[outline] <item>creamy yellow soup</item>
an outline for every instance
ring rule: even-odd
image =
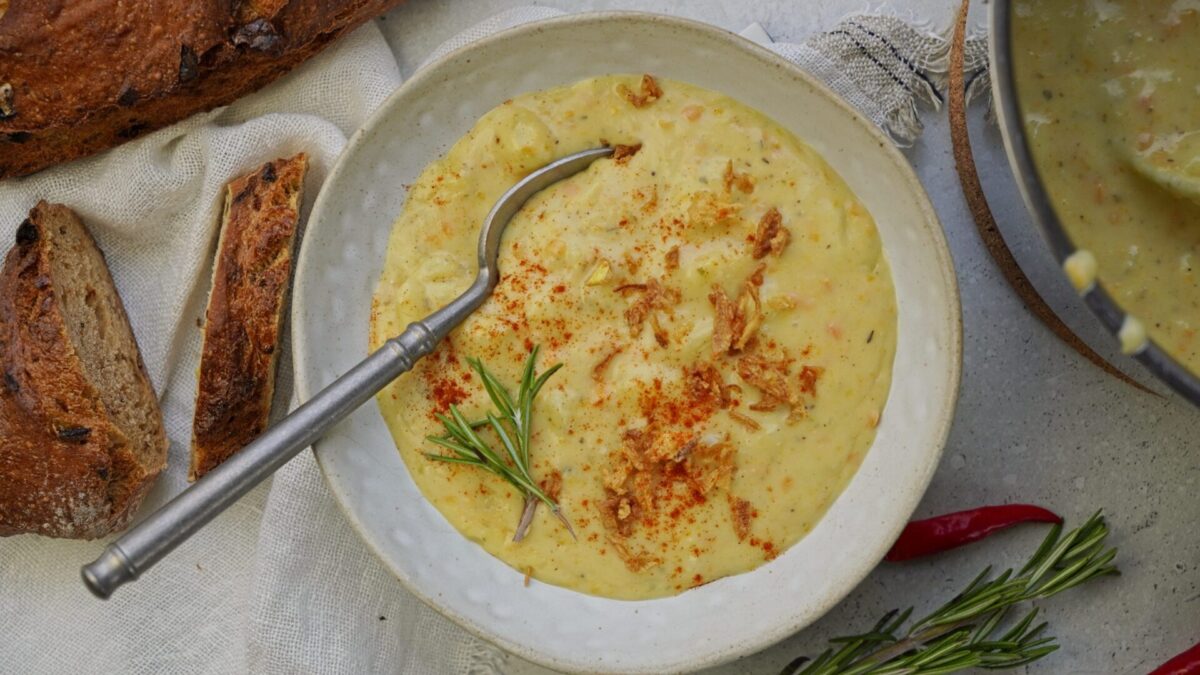
[[[1085,286],[1096,278],[1135,319],[1121,337],[1126,352],[1138,349],[1148,335],[1193,372],[1200,372],[1200,346],[1195,337],[1200,324],[1200,291],[1195,264],[1200,263],[1200,205],[1135,171],[1137,159],[1151,164],[1173,158],[1174,170],[1189,171],[1187,147],[1200,147],[1200,5],[1196,0],[1023,0],[1013,5],[1014,69],[1022,112],[1034,160],[1063,226],[1085,255],[1067,263],[1074,282]],[[1189,160],[1200,184],[1200,155],[1193,152]]]
[[[588,593],[624,599],[656,598],[752,569],[777,556],[809,532],[854,474],[872,443],[888,392],[896,339],[896,305],[889,270],[872,217],[821,157],[770,119],[726,96],[679,82],[636,76],[607,76],[517,97],[492,110],[416,181],[393,231],[372,314],[372,348],[465,290],[475,274],[479,225],[499,195],[528,172],[566,154],[611,142],[617,153],[534,197],[508,226],[500,252],[501,279],[492,297],[437,350],[379,396],[379,406],[418,488],[456,529],[498,558],[535,579]],[[501,479],[474,467],[432,461],[423,454],[440,450],[425,438],[443,431],[435,416],[456,404],[467,417],[479,418],[492,406],[465,359],[478,356],[514,392],[531,347],[541,345],[538,370],[562,363],[535,401],[531,450],[533,476],[556,496],[577,537],[540,507],[524,541],[513,542],[523,497]]]

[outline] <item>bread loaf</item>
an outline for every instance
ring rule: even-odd
[[[167,445],[160,410],[123,308],[99,249],[77,216],[66,207],[41,202],[17,230],[17,244],[8,254],[0,275],[0,477],[0,536],[31,532],[56,537],[93,539],[126,526],[167,460]]]
[[[224,105],[269,83],[355,27],[397,4],[399,0],[144,0],[132,2],[113,0],[11,0],[6,12],[0,4],[0,178],[27,174],[63,161],[91,155],[200,112]]]
[[[206,319],[194,419],[189,480],[196,480],[257,437],[266,427],[271,409],[283,318],[286,312],[295,236],[299,222],[307,157],[303,154],[267,163],[254,172],[228,185]]]

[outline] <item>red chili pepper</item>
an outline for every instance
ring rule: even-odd
[[[1190,649],[1176,656],[1152,671],[1149,675],[1200,675],[1200,643]]]
[[[884,558],[889,561],[898,562],[945,551],[985,538],[994,532],[1020,523],[1033,522],[1062,523],[1062,519],[1051,511],[1037,506],[1020,504],[983,507],[910,522]]]

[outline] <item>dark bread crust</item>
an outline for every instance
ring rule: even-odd
[[[291,158],[275,160],[229,184],[208,306],[198,381],[189,480],[198,479],[261,434],[266,428],[271,408],[283,318],[287,304],[295,237],[299,221],[307,157],[302,153]]]
[[[0,179],[28,174],[61,162],[90,155],[201,112],[222,106],[275,80],[350,30],[398,4],[400,0],[146,0],[119,3],[114,0],[12,0],[8,10],[0,16]]]
[[[161,434],[157,440],[157,461],[140,463],[137,451],[106,410],[97,387],[90,380],[70,338],[52,278],[48,227],[63,227],[87,246],[95,248],[95,242],[74,213],[65,207],[40,202],[17,231],[17,245],[8,253],[0,277],[0,414],[0,536],[31,532],[49,536],[91,539],[125,527],[166,462],[166,439]],[[137,365],[143,385],[150,387],[140,356]],[[150,414],[158,417],[161,431],[161,415],[156,404]],[[118,301],[119,319],[128,322]]]

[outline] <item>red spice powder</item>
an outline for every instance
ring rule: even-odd
[[[433,402],[431,417],[435,414],[443,414],[447,412],[451,405],[460,405],[469,394],[456,380],[449,378],[438,378],[429,383],[430,397]]]
[[[684,382],[665,383],[660,379],[639,383],[638,403],[645,426],[624,430],[623,446],[610,461],[630,453],[637,457],[620,490],[608,489],[609,498],[598,504],[606,527],[618,537],[628,537],[635,527],[662,546],[670,546],[671,537],[665,533],[697,520],[693,510],[711,501],[716,483],[727,483],[731,470],[731,447],[722,443],[711,445],[702,443],[698,432],[711,417],[728,402],[723,394],[721,381],[709,382],[701,368],[685,370]],[[638,561],[625,559],[632,569]],[[623,505],[628,515],[623,518],[620,514]],[[627,512],[630,505],[634,507],[633,513]]]
[[[459,381],[470,382],[470,372],[459,373],[460,362],[452,339],[447,339],[429,358],[419,363],[417,369],[429,393],[429,398],[432,404],[429,414],[430,419],[436,419],[436,415],[447,413],[451,405],[460,405],[469,395],[468,391]]]
[[[677,427],[692,429],[706,421],[713,416],[721,403],[707,392],[673,387],[667,389],[660,378],[656,378],[648,385],[643,385],[639,394],[639,406],[642,414],[652,428]]]
[[[805,394],[811,396],[815,395],[817,382],[824,369],[807,366],[803,366],[799,374],[800,386],[800,391]]]
[[[769,541],[763,541],[761,547],[764,552],[764,556],[767,561],[772,560],[780,554],[774,543]]]

